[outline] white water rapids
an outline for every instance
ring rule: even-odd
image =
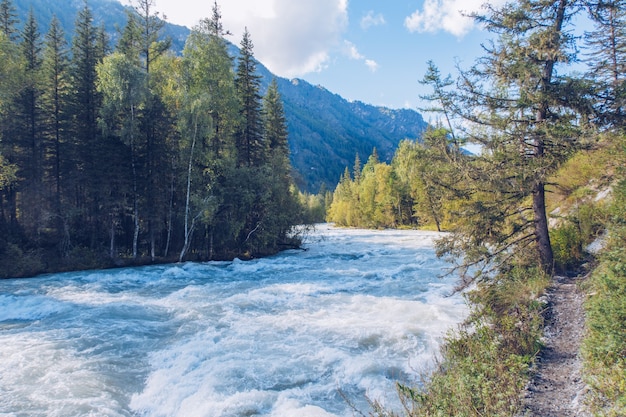
[[[420,373],[428,370],[444,334],[467,314],[461,295],[449,296],[455,278],[438,278],[447,265],[435,257],[432,245],[434,232],[342,230],[322,225],[307,238],[305,251],[287,251],[273,257],[249,261],[191,263],[48,275],[36,278],[0,281],[0,416],[71,416],[230,417],[257,416],[282,417],[345,417],[354,415],[344,396],[367,414],[366,396],[397,408],[396,381],[415,382]]]

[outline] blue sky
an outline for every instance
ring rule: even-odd
[[[288,78],[301,78],[313,84],[319,84],[347,99],[396,108],[417,108],[423,104],[418,96],[429,91],[417,83],[424,76],[427,60],[434,60],[444,75],[455,72],[455,62],[466,68],[481,54],[481,42],[485,42],[486,34],[465,17],[460,12],[479,10],[484,0],[222,0],[219,3],[225,28],[233,32],[231,42],[239,44],[243,30],[247,27],[253,39],[255,57],[277,75]],[[155,0],[155,8],[171,22],[192,27],[201,19],[210,15],[214,0]],[[491,0],[492,4],[502,0]]]

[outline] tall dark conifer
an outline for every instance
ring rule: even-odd
[[[97,118],[101,102],[101,97],[96,88],[96,67],[103,57],[103,51],[98,47],[99,31],[95,26],[92,11],[86,6],[77,14],[74,37],[71,50],[72,54],[71,67],[71,101],[73,146],[75,166],[71,168],[71,185],[77,194],[74,199],[78,206],[76,212],[80,213],[79,217],[75,219],[76,224],[81,224],[74,229],[79,235],[80,243],[93,248],[97,246],[99,241],[98,236],[101,201],[103,197],[101,193],[100,180],[105,177],[107,169],[107,157],[101,154],[98,146],[101,144]]]
[[[16,97],[22,88],[24,73],[24,58],[17,43],[14,14],[14,9],[9,0],[3,0],[0,4],[0,12],[2,12],[2,29],[0,33],[0,151],[1,159],[0,174],[3,178],[0,188],[0,232],[3,236],[0,240],[0,245],[9,241],[18,234],[19,226],[17,219],[17,170],[18,156],[16,139],[18,126],[14,116],[16,108]]]
[[[271,155],[287,160],[284,162],[288,163],[289,154],[288,135],[286,120],[283,103],[278,88],[277,80],[274,78],[269,86],[263,102],[263,112],[265,121],[264,128],[265,140],[268,144]]]
[[[42,41],[32,8],[22,32],[20,44],[25,63],[24,84],[17,98],[14,117],[17,123],[15,132],[20,164],[20,176],[23,180],[20,193],[22,205],[20,209],[23,226],[28,226],[33,232],[42,226],[43,202],[42,178],[43,145],[41,69],[42,63]]]
[[[260,90],[261,77],[256,72],[256,61],[253,54],[253,45],[250,34],[246,27],[241,43],[235,82],[241,105],[242,124],[237,137],[237,146],[240,164],[244,166],[260,166],[266,161],[267,147],[264,141],[263,133],[262,108]]]
[[[263,101],[264,131],[264,140],[267,145],[267,165],[268,179],[265,185],[267,197],[264,202],[266,206],[266,215],[264,220],[265,244],[270,247],[276,247],[285,241],[288,233],[297,220],[299,213],[299,206],[295,196],[292,192],[293,181],[291,175],[291,167],[289,159],[288,129],[283,104],[276,79],[273,79],[269,86]]]
[[[45,47],[43,57],[43,75],[42,79],[43,91],[43,107],[46,138],[45,149],[45,166],[46,172],[45,179],[48,186],[52,209],[58,234],[65,230],[65,224],[62,220],[62,181],[68,160],[66,152],[69,139],[69,51],[63,31],[57,18],[53,17],[49,30],[45,38]],[[61,243],[61,253],[65,252],[67,243],[63,237],[65,243]]]

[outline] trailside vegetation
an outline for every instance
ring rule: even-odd
[[[275,83],[262,98],[250,34],[246,31],[237,63],[229,53],[218,5],[214,2],[212,15],[194,28],[180,57],[170,52],[170,41],[162,36],[164,22],[154,8],[154,0],[136,0],[113,49],[102,28],[95,27],[92,12],[86,4],[76,18],[76,34],[69,45],[58,22],[54,19],[47,34],[41,34],[32,12],[22,31],[16,30],[17,19],[10,0],[2,0],[0,10],[0,277],[32,275],[46,271],[111,266],[170,260],[200,260],[262,256],[299,244],[292,228],[304,219],[302,199],[292,183],[284,108]]]
[[[584,288],[589,295],[585,305],[587,333],[582,348],[582,355],[584,359],[584,379],[590,387],[589,401],[591,410],[598,416],[616,416],[626,415],[626,173],[623,169],[626,165],[626,136],[622,135],[617,142],[618,151],[612,154],[616,157],[619,181],[612,187],[613,197],[612,202],[606,210],[608,228],[606,238],[606,247],[600,256],[599,263],[592,273]]]

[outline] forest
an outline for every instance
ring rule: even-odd
[[[41,34],[32,11],[20,32],[11,0],[0,1],[0,276],[29,276],[46,271],[79,269],[160,261],[202,260],[260,256],[299,245],[292,227],[305,221],[297,189],[293,186],[283,105],[275,81],[262,98],[251,36],[246,30],[237,59],[229,54],[218,3],[214,4],[211,17],[202,20],[189,36],[182,55],[175,55],[161,32],[164,24],[150,0],[138,0],[128,15],[116,45],[112,48],[103,28],[94,26],[94,17],[87,3],[76,17],[76,33],[69,44],[60,23],[54,18],[47,33]]]

